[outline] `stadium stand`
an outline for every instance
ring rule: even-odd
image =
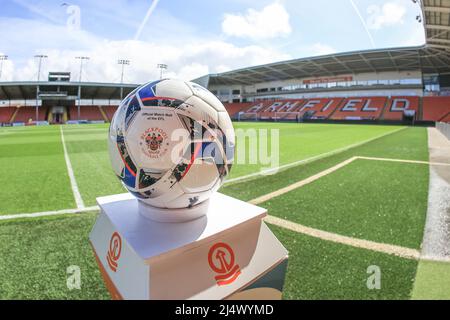
[[[339,98],[321,98],[290,100],[268,101],[256,102],[252,104],[243,104],[240,110],[244,110],[238,119],[243,120],[297,120],[301,119],[328,120],[372,120],[401,121],[405,119],[405,111],[411,111],[408,116],[414,120],[435,121],[440,121],[445,122],[450,120],[450,97],[423,97],[423,118],[421,117],[420,102],[421,98],[417,96],[395,96],[393,97],[361,97]],[[234,110],[239,110],[238,105],[234,104]]]
[[[14,119],[11,119],[11,122],[19,123],[20,122],[28,123],[28,122],[37,120],[36,119],[36,108],[34,107],[18,107],[18,109]],[[39,108],[38,116],[39,118],[38,120],[42,121],[46,120],[48,108],[44,106]]]
[[[450,97],[439,96],[435,97],[401,96],[393,97],[365,97],[331,98],[293,99],[256,101],[252,103],[230,103],[225,106],[232,119],[245,120],[287,121],[310,120],[366,120],[399,121],[405,120],[405,110],[412,111],[410,117],[419,121],[450,122]],[[75,120],[102,121],[110,122],[118,106],[80,106],[80,119],[78,119],[78,106],[70,106],[68,110],[68,120]],[[27,123],[35,120],[35,107],[0,107],[0,123],[22,122]],[[49,108],[45,107],[39,107],[39,121],[47,120]]]
[[[105,120],[98,106],[81,106],[80,109],[80,118],[78,119],[78,107],[76,106],[70,106],[69,111],[69,119],[71,120],[83,120],[100,121]]]
[[[423,120],[427,121],[450,122],[450,97],[423,97]]]
[[[239,112],[243,112],[242,111],[247,109],[248,108],[253,104],[251,103],[225,103],[224,105],[230,117],[235,118]]]
[[[11,119],[11,118],[16,110],[16,107],[1,107],[0,110],[0,123],[9,123]]]

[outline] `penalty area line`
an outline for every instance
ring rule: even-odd
[[[367,240],[359,239],[345,236],[305,226],[272,216],[268,216],[264,219],[267,223],[272,224],[285,229],[323,240],[346,245],[359,248],[388,254],[408,259],[416,260],[420,260],[420,251],[415,249],[375,242]]]
[[[78,209],[82,209],[85,208],[85,205],[82,198],[76,181],[71,163],[67,150],[63,131],[62,126],[60,126],[61,139],[63,147],[64,154],[67,170],[69,177],[73,195],[75,200],[76,205]]]
[[[249,180],[256,177],[263,176],[272,175],[277,173],[281,170],[287,169],[318,160],[347,151],[374,141],[406,129],[406,127],[403,127],[366,140],[351,145],[326,152],[312,157],[297,161],[286,164],[278,167],[264,170],[243,176],[230,179],[225,181],[224,185],[236,183],[243,181]]]
[[[273,192],[262,196],[248,202],[254,205],[258,205],[262,203],[267,201],[285,194],[294,190],[300,188],[321,178],[336,171],[358,159],[358,157],[352,157],[332,167],[327,169],[307,178]]]

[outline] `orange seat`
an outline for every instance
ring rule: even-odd
[[[423,97],[423,120],[428,121],[440,121],[444,122],[448,121],[450,110],[450,97]]]
[[[302,107],[299,111],[301,117],[307,112],[310,111],[314,112],[312,119],[328,119],[329,117],[335,110],[339,105],[344,98],[322,98],[320,99],[309,99]]]
[[[16,107],[0,107],[0,123],[8,123],[10,120],[16,109]]]
[[[389,98],[388,104],[384,113],[383,120],[403,120],[403,115],[405,110],[415,110],[417,115],[419,111],[419,97],[411,97],[398,96]]]
[[[30,107],[26,106],[28,107],[20,107],[15,117],[14,122],[22,122],[27,123],[31,118],[31,122],[36,120],[36,107]],[[47,112],[48,108],[46,107],[41,107],[43,106],[39,107],[38,116],[38,120],[40,121],[44,121],[46,120]]]
[[[69,119],[72,120],[82,120],[99,121],[104,120],[104,119],[98,107],[99,106],[80,106],[80,116],[78,119],[78,107],[76,106],[70,106],[69,111]]]
[[[387,97],[352,97],[344,100],[341,104],[338,109],[331,118],[335,120],[375,120],[379,119],[384,109],[385,105],[387,101]]]

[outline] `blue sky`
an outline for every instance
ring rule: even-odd
[[[101,1],[73,0],[69,1],[41,0],[36,1],[16,0],[0,0],[0,54],[7,54],[10,58],[4,66],[2,80],[28,80],[37,78],[37,61],[33,57],[36,53],[49,55],[43,65],[43,74],[49,71],[71,71],[74,78],[78,78],[78,64],[74,56],[84,55],[90,57],[83,73],[83,80],[117,82],[120,78],[120,69],[116,63],[119,58],[132,60],[125,74],[125,82],[144,82],[158,77],[156,63],[166,63],[170,66],[166,75],[188,80],[205,74],[225,71],[252,65],[302,57],[364,49],[419,45],[424,43],[423,26],[416,21],[416,16],[421,13],[418,5],[409,0],[226,0],[221,1],[193,0],[117,0]]]

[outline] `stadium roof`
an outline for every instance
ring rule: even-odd
[[[35,100],[37,91],[39,87],[39,95],[40,99],[57,100],[74,100],[78,95],[78,87],[81,86],[81,99],[89,100],[90,99],[112,100],[121,99],[121,88],[123,88],[123,97],[124,97],[139,85],[135,84],[99,83],[77,82],[33,81],[35,82],[0,82],[0,100]]]
[[[422,9],[424,13],[424,27],[425,29],[427,42],[429,47],[437,48],[445,50],[450,51],[450,0],[422,0]]]
[[[423,73],[450,73],[450,52],[443,49],[427,46],[415,47],[372,50],[335,54],[280,62],[236,70],[219,74],[213,74],[195,80],[208,85],[228,85],[235,84],[248,85],[259,83],[272,81],[311,77],[374,72],[422,70]]]
[[[424,73],[450,73],[450,0],[422,0],[422,8],[424,15],[423,20],[426,36],[427,44],[423,46],[372,50],[342,53],[316,57],[298,59],[241,69],[218,74],[212,74],[193,80],[206,86],[213,85],[250,85],[258,83],[280,80],[286,80],[300,78],[373,72],[420,70]]]

